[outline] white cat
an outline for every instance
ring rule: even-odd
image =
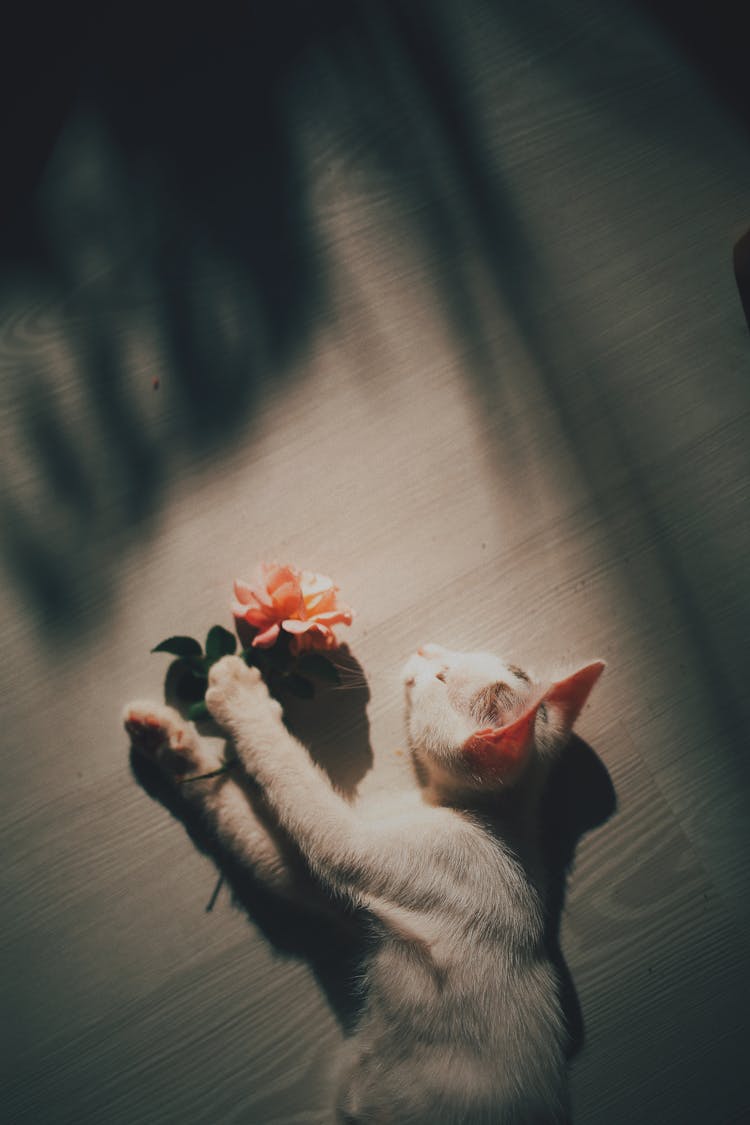
[[[565,741],[604,665],[598,661],[551,685],[534,684],[523,671],[488,654],[461,654],[427,645],[410,659],[404,670],[409,741],[421,785],[394,797],[348,804],[284,726],[280,705],[271,698],[257,670],[227,656],[211,669],[207,706],[236,748],[236,763],[224,774],[221,759],[172,708],[135,704],[126,710],[125,722],[135,748],[150,756],[203,814],[222,846],[276,892],[310,901],[311,891],[273,832],[253,811],[246,778],[259,786],[270,815],[303,855],[329,910],[338,905],[364,907],[379,920],[381,933],[366,970],[367,1005],[356,1032],[349,1041],[338,1104],[339,1122],[440,1125],[538,1125],[568,1121],[563,1022],[556,979],[544,946],[545,888],[538,838],[538,803],[548,768]]]

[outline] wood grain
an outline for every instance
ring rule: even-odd
[[[148,652],[164,636],[227,621],[231,582],[264,558],[286,559],[334,574],[357,614],[349,639],[369,683],[370,702],[332,710],[328,753],[373,747],[364,789],[412,784],[402,733],[401,662],[422,641],[495,649],[546,673],[598,655],[609,665],[579,727],[612,776],[619,808],[579,844],[560,935],[583,1011],[586,1044],[571,1066],[576,1122],[717,1125],[747,1116],[748,726],[748,334],[732,276],[731,249],[750,217],[750,156],[741,124],[650,20],[616,3],[470,5],[385,4],[299,31],[300,52],[269,38],[261,73],[274,81],[239,100],[241,33],[195,71],[196,101],[169,51],[162,81],[123,114],[104,69],[89,71],[0,269],[4,671],[2,812],[3,1119],[16,1125],[321,1124],[330,1121],[331,1085],[342,1030],[317,972],[222,890],[210,913],[215,865],[131,776],[119,713],[128,698],[160,697],[167,660]],[[164,117],[172,73],[184,108]]]

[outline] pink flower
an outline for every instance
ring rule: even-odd
[[[352,610],[337,604],[338,589],[328,577],[291,567],[272,564],[261,564],[255,584],[251,585],[239,580],[234,583],[235,601],[232,606],[234,615],[259,631],[252,641],[252,647],[268,648],[278,640],[281,630],[291,635],[291,648],[294,653],[315,649],[332,649],[338,644],[332,626],[339,624],[351,625],[353,617]]]

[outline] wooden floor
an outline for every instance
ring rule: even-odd
[[[747,1074],[748,951],[748,424],[750,340],[731,274],[731,246],[750,223],[750,150],[742,123],[654,23],[615,3],[473,3],[320,8],[321,26],[266,26],[157,36],[130,70],[118,54],[87,65],[39,181],[14,220],[0,274],[4,687],[2,819],[3,1120],[12,1125],[322,1124],[330,1121],[331,1073],[342,1032],[318,973],[297,952],[306,938],[263,923],[221,891],[209,912],[217,869],[166,810],[135,784],[119,715],[127,699],[161,697],[167,659],[148,652],[163,637],[229,623],[230,584],[263,557],[330,572],[358,613],[349,638],[371,693],[310,703],[309,723],[330,716],[329,755],[355,760],[364,787],[411,784],[403,743],[400,664],[424,640],[497,651],[545,673],[597,656],[609,663],[579,727],[613,782],[618,808],[579,842],[560,940],[584,1014],[585,1044],[571,1066],[576,1125],[709,1125],[750,1120]]]

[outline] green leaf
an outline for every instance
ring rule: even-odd
[[[283,678],[283,686],[291,694],[298,698],[308,700],[314,698],[315,694],[315,686],[310,680],[300,675],[294,673]]]
[[[186,636],[173,636],[161,642],[151,650],[152,653],[161,652],[169,653],[180,657],[201,656],[202,650],[198,641],[193,638]]]
[[[165,682],[165,694],[169,700],[171,696],[175,696],[181,703],[192,703],[203,699],[208,686],[208,681],[205,673],[200,674],[189,666],[185,659],[177,659],[170,664]]]
[[[196,720],[209,717],[209,712],[204,699],[191,704],[187,711],[187,716],[189,720]]]
[[[185,657],[181,657],[180,660],[184,667],[194,676],[200,679],[205,679],[210,665],[208,658],[201,655],[192,655]]]
[[[320,653],[310,652],[300,656],[295,666],[299,672],[307,676],[311,676],[321,681],[339,686],[342,679],[337,668],[329,659]]]
[[[236,653],[237,639],[235,635],[220,625],[215,625],[210,630],[206,639],[205,651],[208,662],[212,664],[219,660],[222,656]]]

